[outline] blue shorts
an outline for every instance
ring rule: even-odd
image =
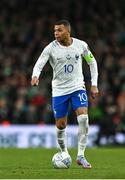
[[[73,92],[73,93],[61,96],[52,97],[52,105],[55,119],[56,118],[61,118],[67,116],[68,112],[68,108],[70,103],[71,103],[71,106],[73,110],[75,110],[80,107],[88,107],[88,98],[86,92],[86,90],[80,90]]]

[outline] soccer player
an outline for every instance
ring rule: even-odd
[[[53,69],[52,90],[52,104],[53,108],[54,116],[56,120],[56,127],[57,139],[60,149],[68,153],[66,141],[66,134],[67,116],[69,103],[71,103],[73,109],[76,113],[79,126],[78,135],[78,145],[77,164],[82,166],[87,169],[91,168],[91,164],[86,160],[84,152],[87,144],[88,130],[89,125],[88,120],[88,100],[84,81],[84,77],[82,71],[82,61],[85,60],[88,64],[90,68],[91,78],[91,95],[94,99],[98,94],[97,82],[98,78],[98,73],[97,64],[95,59],[88,47],[87,43],[81,40],[71,37],[71,28],[70,23],[66,20],[61,20],[54,25],[54,32],[55,40],[45,47],[43,51],[37,61],[33,69],[31,84],[33,86],[39,84],[39,77],[42,70],[48,60]]]

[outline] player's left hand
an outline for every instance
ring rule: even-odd
[[[96,87],[98,86],[91,86],[91,97],[94,99],[98,96],[99,92],[98,88]]]

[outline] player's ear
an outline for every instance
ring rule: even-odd
[[[69,26],[65,26],[68,33],[70,34],[71,32],[71,28]]]
[[[72,28],[68,27],[68,31],[71,35],[71,29]]]

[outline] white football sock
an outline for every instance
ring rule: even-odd
[[[56,126],[57,140],[57,141],[62,152],[63,151],[68,153],[67,147],[66,134],[66,128],[62,129],[58,129]]]
[[[88,126],[89,128],[88,121],[88,114],[82,114],[78,116],[77,115],[78,125],[79,123],[78,138],[78,152],[77,156],[82,156],[80,155],[84,156],[85,149],[87,144],[88,134]]]

